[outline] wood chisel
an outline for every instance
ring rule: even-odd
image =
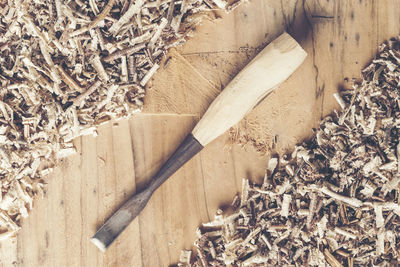
[[[177,149],[156,174],[145,189],[129,198],[104,224],[90,240],[104,252],[133,219],[137,217],[152,196],[153,192],[183,165],[195,155],[200,152],[202,148],[222,134],[237,123],[261,101],[291,75],[303,62],[307,54],[295,40],[288,33],[283,33],[262,50],[226,87],[212,103],[194,129],[183,141]]]

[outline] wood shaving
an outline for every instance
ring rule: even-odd
[[[295,147],[293,154],[271,159],[262,185],[251,184],[247,179],[243,181],[241,199],[235,198],[234,213],[225,215],[221,211],[215,221],[203,225],[199,231],[199,238],[195,243],[199,255],[192,255],[191,266],[398,266],[400,262],[400,231],[399,152],[400,104],[400,38],[394,38],[379,47],[379,53],[369,66],[362,71],[362,81],[355,83],[352,90],[345,91],[334,96],[342,109],[323,119],[313,139]]]
[[[215,18],[214,11],[224,6],[225,11],[230,11],[237,2],[221,0],[214,2],[199,0],[166,0],[106,1],[92,0],[88,1],[42,0],[9,0],[5,6],[0,8],[0,91],[0,239],[4,239],[14,234],[19,227],[21,217],[26,217],[32,206],[32,200],[35,195],[42,194],[43,178],[53,170],[58,158],[66,157],[76,152],[71,140],[79,136],[89,134],[96,135],[96,127],[114,118],[127,117],[141,110],[146,87],[158,68],[161,60],[170,48],[182,44],[194,31],[204,17]]]

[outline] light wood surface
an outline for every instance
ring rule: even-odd
[[[341,1],[315,0],[298,1],[253,0],[215,22],[206,22],[183,48],[173,51],[166,67],[162,66],[146,99],[146,114],[139,114],[130,120],[110,123],[100,128],[98,137],[84,137],[76,139],[78,154],[62,161],[53,174],[49,176],[47,194],[35,202],[30,217],[24,221],[17,238],[7,243],[1,243],[0,260],[2,266],[165,266],[176,263],[181,249],[191,247],[195,237],[195,228],[203,221],[209,220],[218,208],[229,204],[236,192],[240,191],[241,180],[244,176],[260,182],[270,153],[289,151],[294,144],[312,134],[312,128],[317,126],[318,120],[338,107],[331,95],[340,87],[348,86],[344,78],[359,77],[360,70],[375,54],[380,42],[400,32],[400,1],[396,0],[345,0]],[[308,26],[308,35],[302,44],[309,56],[299,70],[247,116],[238,129],[253,137],[258,135],[272,150],[260,156],[250,144],[244,147],[229,144],[229,136],[225,134],[211,143],[168,181],[156,192],[143,212],[104,254],[90,243],[89,239],[98,228],[127,197],[145,184],[161,164],[190,131],[207,106],[238,71],[247,64],[260,48],[280,34],[284,29],[300,34]]]

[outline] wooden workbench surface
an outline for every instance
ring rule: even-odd
[[[167,65],[157,74],[146,99],[145,111],[130,119],[111,122],[100,128],[98,137],[82,137],[74,141],[79,153],[62,161],[48,179],[47,192],[43,199],[36,200],[29,218],[23,221],[22,228],[15,240],[0,243],[0,266],[166,266],[178,262],[180,249],[190,249],[195,239],[195,230],[200,223],[211,219],[218,208],[228,205],[241,186],[241,179],[245,177],[260,182],[270,154],[289,152],[294,144],[311,135],[320,118],[332,112],[337,106],[331,95],[340,88],[348,86],[344,78],[359,77],[360,71],[372,58],[381,42],[400,33],[400,0],[345,0],[341,1],[323,0],[251,0],[233,12],[216,21],[206,21],[198,30],[195,36],[183,47],[171,52]],[[255,54],[261,48],[286,29],[297,37],[306,36],[301,43],[310,56],[295,74],[251,113],[237,130],[241,132],[248,130],[251,136],[259,137],[269,149],[263,156],[249,143],[244,147],[231,142],[228,133],[213,142],[181,169],[155,193],[144,211],[126,230],[104,255],[88,241],[98,228],[129,195],[140,189],[192,128],[208,105],[223,87]],[[256,130],[250,128],[256,122],[260,124]]]

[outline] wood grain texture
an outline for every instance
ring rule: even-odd
[[[141,114],[128,121],[107,124],[100,129],[98,137],[83,137],[76,140],[78,154],[63,161],[48,179],[48,188],[45,197],[35,201],[33,210],[13,243],[0,244],[0,266],[166,266],[177,262],[181,248],[191,248],[195,236],[195,229],[201,221],[206,221],[214,215],[217,208],[229,204],[236,192],[240,190],[241,179],[245,177],[260,181],[264,173],[267,158],[271,153],[289,150],[293,144],[310,135],[320,118],[338,107],[331,94],[348,85],[343,78],[359,77],[360,71],[375,54],[379,43],[400,33],[400,0],[343,0],[339,1],[317,0],[252,0],[216,22],[206,22],[186,45],[176,51],[180,56],[171,58],[165,69],[161,67],[146,100],[146,111],[152,115]],[[211,143],[157,191],[140,217],[132,222],[106,254],[102,254],[88,240],[109,215],[132,193],[146,182],[192,128],[199,117],[221,88],[254,56],[256,51],[284,30],[301,30],[302,25],[309,25],[308,37],[301,43],[309,55],[302,67],[248,116],[237,129],[249,132],[250,138],[259,135],[273,149],[263,156],[256,153],[250,144],[244,147],[229,144],[229,136],[225,134]],[[249,126],[262,121],[259,132]],[[271,110],[266,115],[265,108]]]

